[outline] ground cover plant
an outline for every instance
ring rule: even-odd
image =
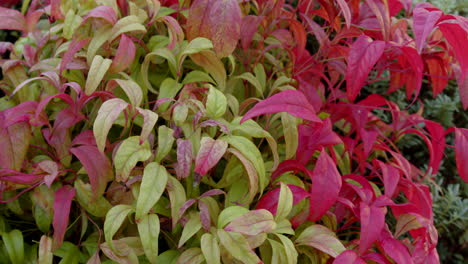
[[[444,13],[429,3],[414,4],[406,0],[327,1],[147,0],[129,1],[119,0],[41,1],[23,1],[20,11],[0,7],[0,29],[17,31],[21,37],[15,42],[0,42],[1,64],[3,76],[0,86],[5,95],[0,100],[0,125],[1,259],[16,263],[378,263],[440,263],[437,251],[438,232],[435,227],[430,184],[439,170],[446,149],[453,149],[459,176],[468,183],[468,128],[442,125],[426,117],[419,95],[430,92],[436,100],[451,80],[458,83],[457,93],[464,109],[468,108],[468,89],[467,18]],[[405,158],[403,143],[415,141],[415,135],[425,143],[427,159],[414,161]],[[402,108],[387,95],[402,93],[408,107]],[[377,82],[384,90],[371,89]]]

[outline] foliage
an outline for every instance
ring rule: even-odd
[[[446,14],[428,3],[413,5],[410,1],[351,0],[321,1],[152,0],[126,1],[121,0],[45,1],[31,0],[21,12],[0,7],[0,29],[21,31],[22,36],[17,42],[0,42],[0,53],[10,56],[1,62],[4,77],[0,86],[6,96],[0,99],[0,169],[2,257],[16,263],[161,263],[438,263],[437,243],[439,235],[433,220],[445,215],[458,225],[467,216],[438,207],[433,210],[429,184],[440,169],[448,142],[452,139],[457,170],[463,180],[468,182],[468,129],[452,126],[452,120],[441,117],[447,128],[423,115],[417,99],[429,90],[436,100],[445,100],[449,112],[457,111],[448,99],[436,99],[451,79],[457,79],[462,106],[468,109],[467,19]],[[425,160],[410,160],[402,145],[420,137],[427,148]],[[382,94],[402,92],[408,105],[405,109]],[[382,95],[362,88],[379,82]],[[453,187],[445,196],[459,202],[457,187]]]

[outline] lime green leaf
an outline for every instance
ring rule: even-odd
[[[53,243],[52,238],[49,237],[45,235],[43,235],[40,240],[39,247],[38,260],[38,264],[52,264],[53,262],[52,243]]]
[[[227,105],[227,100],[223,93],[218,90],[212,86],[210,86],[210,87],[207,98],[206,105],[206,112],[209,117],[213,119],[216,119],[222,116],[223,116],[226,111]]]
[[[272,257],[271,264],[280,264],[287,263],[286,252],[286,251],[283,245],[277,241],[270,239],[268,239],[268,241],[272,248]]]
[[[101,152],[104,152],[105,145],[108,133],[111,127],[114,122],[118,117],[123,110],[128,107],[128,103],[127,103],[121,99],[117,98],[113,98],[104,102],[100,108],[94,123],[93,130],[94,135],[96,139],[96,143],[98,148]]]
[[[163,125],[158,127],[158,144],[157,153],[155,159],[155,161],[159,162],[169,153],[171,149],[175,139],[173,135],[174,131],[166,126]]]
[[[338,238],[336,238],[335,233],[327,228],[321,225],[312,225],[305,229],[299,236],[296,240],[295,243],[299,245],[305,245],[313,247],[331,256],[336,258],[339,254],[345,250],[345,248]]]
[[[298,253],[292,241],[287,237],[283,235],[279,234],[275,234],[280,240],[284,247],[285,251],[286,254],[285,254],[287,261],[283,263],[291,264],[295,264],[297,263]]]
[[[276,221],[287,217],[291,211],[293,206],[293,196],[292,192],[289,187],[285,184],[281,183],[279,196],[278,201],[277,209],[275,217]]]
[[[116,263],[131,264],[137,264],[139,263],[137,255],[134,249],[132,248],[126,243],[121,239],[121,240],[114,240],[111,242],[114,247],[114,248],[109,247],[108,245],[104,243],[100,245],[101,250],[103,251],[106,256],[116,262],[110,262],[113,263],[118,262]]]
[[[158,242],[160,230],[160,224],[159,217],[155,214],[151,214],[147,215],[144,215],[137,224],[139,233],[145,254],[148,259],[150,263],[157,263],[158,251]]]
[[[185,225],[182,232],[178,245],[179,248],[183,246],[190,238],[198,232],[201,228],[200,214],[197,212],[191,212],[189,216],[189,219]]]
[[[151,133],[158,119],[158,115],[154,112],[152,110],[144,109],[137,107],[137,111],[143,116],[143,120],[144,120],[142,127],[142,131],[140,137],[140,142],[143,142],[148,139],[148,137]]]
[[[253,85],[257,92],[262,98],[264,90],[262,85],[258,79],[251,73],[249,72],[245,72],[240,75],[233,78],[233,80],[245,80],[249,82],[249,83]]]
[[[146,27],[141,24],[141,20],[139,17],[132,15],[121,18],[114,26],[113,26],[111,35],[110,40],[112,40],[119,36],[120,34],[128,32],[135,31],[146,33]]]
[[[130,79],[128,80],[116,79],[112,80],[114,81],[122,88],[129,99],[132,106],[140,106],[141,103],[143,98],[143,95],[141,87],[134,81]]]
[[[97,199],[94,199],[92,189],[90,184],[86,184],[79,179],[74,181],[74,187],[76,190],[76,197],[80,205],[85,209],[87,213],[99,217],[104,217],[108,211],[112,208],[112,205],[102,196],[97,197]]]
[[[238,136],[225,136],[220,138],[221,140],[225,140],[232,146],[241,152],[245,157],[251,161],[253,165],[256,169],[258,173],[259,179],[259,185],[261,192],[266,186],[267,182],[264,162],[260,152],[253,142],[244,137]]]
[[[237,150],[229,147],[228,151],[235,155],[242,163],[249,178],[249,187],[248,191],[249,193],[247,202],[250,203],[258,191],[258,174],[255,168],[251,162],[241,153]],[[228,198],[234,198],[234,201],[243,196],[244,196],[245,186],[239,186],[239,181],[232,184],[228,194]],[[237,193],[241,195],[240,197],[231,197],[237,189],[238,192],[239,190],[243,193]],[[233,201],[232,199],[228,199],[229,201]]]
[[[262,64],[260,63],[259,63],[254,67],[254,71],[256,78],[261,86],[263,91],[265,90],[266,86],[266,80],[267,82],[265,70]]]
[[[281,118],[286,148],[286,156],[285,158],[286,160],[295,158],[294,157],[298,146],[298,141],[299,143],[298,137],[297,118],[289,114],[285,113],[279,113],[281,114]]]
[[[173,250],[168,250],[159,255],[156,263],[173,264],[175,264],[177,260],[177,259],[180,255],[180,252],[177,250],[171,249]]]
[[[201,264],[205,260],[202,254],[202,251],[198,248],[189,248],[181,254],[176,263],[179,264]]]
[[[273,233],[280,234],[285,234],[294,235],[295,233],[293,228],[292,227],[291,222],[287,219],[283,219],[281,220],[277,220],[277,225],[275,229],[274,231],[273,229]]]
[[[273,215],[268,210],[261,209],[249,211],[231,221],[223,230],[239,233],[250,236],[254,236],[263,233],[267,233],[275,229],[276,225]]]
[[[206,233],[202,235],[201,240],[201,249],[204,256],[207,264],[221,264],[220,259],[220,249],[216,237],[209,233]]]
[[[176,70],[177,64],[176,59],[174,55],[170,50],[166,48],[161,48],[163,49],[158,49],[146,55],[141,68],[141,74],[142,80],[147,89],[153,93],[157,94],[158,93],[152,86],[148,79],[148,73],[149,65],[153,57],[159,56],[167,60],[168,62],[169,68],[174,76],[176,76]]]
[[[77,246],[67,241],[62,244],[61,248],[60,248],[54,252],[54,254],[62,258],[59,264],[78,264],[80,260],[80,255],[82,255]]]
[[[182,83],[182,84],[186,84],[200,82],[205,82],[214,83],[213,79],[206,73],[201,71],[195,70],[196,71],[192,71],[187,74]]]
[[[238,233],[230,232],[225,231],[221,229],[218,229],[217,232],[218,237],[222,245],[229,253],[233,257],[241,261],[246,264],[251,264],[249,263],[256,264],[261,263],[261,261],[255,253],[250,249],[249,245],[244,236]]]
[[[67,13],[64,21],[63,28],[63,35],[66,39],[70,39],[72,38],[75,31],[80,25],[83,20],[80,16],[75,14],[75,13],[71,8]]]
[[[112,250],[113,251],[115,251],[115,249],[112,242],[112,239],[115,234],[121,226],[128,214],[132,212],[133,208],[129,205],[119,204],[121,205],[117,205],[110,209],[106,216],[104,224],[104,235],[108,245]]]
[[[239,206],[231,206],[226,208],[220,213],[220,214],[218,218],[217,227],[219,228],[223,228],[229,223],[233,220],[240,216],[241,216],[249,211],[249,210],[243,207]]]
[[[101,55],[96,55],[93,59],[91,66],[88,73],[88,77],[86,81],[85,90],[86,95],[90,95],[96,90],[110,66],[112,62],[112,60],[108,59],[104,59]]]
[[[148,164],[145,168],[136,205],[136,219],[139,219],[149,212],[151,208],[155,205],[163,193],[165,189],[168,178],[168,174],[165,168],[156,162],[153,162]]]
[[[110,39],[112,33],[112,29],[111,25],[104,25],[100,27],[99,27],[95,33],[94,36],[88,46],[86,57],[87,57],[87,64],[91,64],[92,60],[95,56],[97,52],[104,43]]]
[[[184,187],[183,187],[179,181],[172,176],[168,176],[168,182],[166,187],[169,197],[171,205],[172,226],[174,229],[179,219],[179,211],[182,206],[186,201],[186,195]]]
[[[177,81],[171,78],[166,78],[161,84],[159,93],[158,98],[158,99],[165,98],[174,98],[182,87],[182,85],[178,83],[177,82]],[[157,110],[166,111],[169,105],[169,101],[165,103],[161,104]]]
[[[2,233],[1,236],[7,252],[9,256],[10,260],[13,264],[23,264],[24,262],[24,245],[23,236],[20,230],[15,229],[7,233]]]
[[[149,159],[152,154],[150,150],[150,146],[148,141],[144,141],[141,145],[139,142],[139,136],[133,136],[124,140],[119,147],[115,155],[114,159],[114,163],[116,171],[116,177],[117,181],[126,181],[129,176],[131,171],[139,161],[143,162]]]

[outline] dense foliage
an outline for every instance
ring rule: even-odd
[[[468,108],[468,20],[460,16],[446,14],[428,3],[413,4],[407,0],[338,0],[334,1],[236,0],[116,0],[42,1],[23,1],[22,12],[0,7],[0,29],[20,31],[17,42],[0,42],[1,64],[3,77],[0,87],[5,94],[0,100],[0,152],[1,231],[0,258],[16,263],[268,263],[440,263],[437,251],[438,231],[434,225],[435,211],[460,221],[452,211],[432,206],[431,184],[435,182],[447,148],[454,155],[459,176],[468,183],[468,128],[456,127],[430,99],[420,100],[422,94],[431,94],[435,100],[445,100],[448,82],[454,79],[458,85],[457,95],[464,109]],[[410,153],[421,139],[424,143],[421,158]],[[458,189],[453,187],[447,197],[457,197]]]

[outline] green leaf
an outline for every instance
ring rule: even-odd
[[[244,137],[231,135],[233,136],[224,136],[218,139],[227,141],[229,144],[241,152],[245,157],[251,161],[253,165],[256,169],[258,173],[259,179],[259,186],[261,192],[266,186],[267,182],[264,162],[260,152],[253,142]]]
[[[109,40],[112,34],[112,29],[111,25],[104,25],[100,27],[99,26],[88,46],[86,56],[88,65],[89,64],[91,64],[92,60],[95,56],[97,52],[104,43]]]
[[[144,120],[142,127],[142,131],[140,137],[140,142],[143,142],[148,139],[149,136],[153,130],[154,127],[157,121],[159,116],[154,112],[152,110],[144,109],[137,107],[137,111],[143,116],[143,120]]]
[[[94,216],[100,217],[104,217],[108,211],[112,208],[112,205],[102,196],[97,197],[97,199],[94,199],[93,196],[92,188],[90,184],[86,184],[79,179],[74,181],[74,187],[76,190],[76,197],[79,203],[86,211],[88,213]]]
[[[128,80],[117,79],[113,79],[122,89],[130,100],[131,105],[135,106],[140,106],[141,103],[143,99],[143,95],[141,87],[134,81],[130,79]]]
[[[133,31],[137,31],[141,32],[146,33],[146,28],[141,23],[141,19],[138,17],[133,15],[129,15],[122,18],[114,25],[112,29],[112,33],[110,38],[111,42],[113,40],[121,34],[124,33]]]
[[[249,83],[253,85],[257,92],[262,98],[264,90],[261,83],[260,82],[253,74],[249,72],[245,72],[240,75],[233,78],[231,79],[236,80],[245,80],[249,82]]]
[[[268,210],[261,209],[249,211],[242,215],[232,220],[223,230],[244,234],[242,235],[253,236],[263,233],[267,233],[270,232],[276,228],[276,223],[272,214]]]
[[[218,228],[223,228],[229,223],[233,220],[240,216],[241,216],[248,212],[249,210],[243,207],[239,206],[232,206],[225,208],[219,215],[217,225]]]
[[[135,216],[137,220],[147,214],[150,210],[157,202],[165,190],[168,178],[168,174],[165,168],[156,162],[152,162],[145,167],[143,176],[138,197],[136,204],[136,216]]]
[[[206,233],[204,234],[203,234],[200,241],[201,245],[201,249],[204,256],[207,264],[221,264],[220,257],[220,249],[216,237],[214,236],[210,233]]]
[[[201,71],[195,70],[196,71],[192,71],[187,74],[182,83],[182,84],[186,84],[200,82],[205,82],[214,83],[213,79],[206,73]]]
[[[213,119],[216,119],[223,116],[226,111],[227,105],[227,100],[223,93],[218,90],[212,86],[210,85],[206,103],[206,112],[209,117]]]
[[[249,263],[256,264],[261,263],[261,261],[255,253],[251,250],[247,241],[241,234],[232,232],[228,232],[218,228],[217,233],[218,237],[222,245],[229,253],[233,257],[242,262],[246,264],[251,264]]]
[[[61,35],[67,39],[71,39],[76,29],[79,27],[83,20],[80,16],[75,14],[75,13],[71,8],[66,14],[63,26],[63,35]]]
[[[286,251],[283,245],[277,241],[271,239],[267,239],[270,244],[272,248],[272,257],[271,264],[280,264],[287,263],[286,255]]]
[[[202,254],[202,251],[198,248],[189,248],[183,252],[177,260],[176,264],[201,264],[205,260]]]
[[[117,205],[110,209],[106,216],[104,224],[104,233],[105,239],[109,247],[115,252],[115,249],[113,244],[112,239],[115,234],[121,226],[128,214],[132,212],[133,208],[129,205],[121,204]]]
[[[177,64],[176,59],[174,55],[170,50],[166,48],[161,48],[163,49],[158,49],[153,51],[153,52],[147,54],[145,57],[141,67],[141,74],[142,80],[147,89],[153,93],[157,94],[158,93],[152,86],[148,79],[148,73],[149,65],[152,59],[157,56],[161,57],[167,60],[168,62],[169,68],[173,75],[173,76],[177,76],[176,70]]]
[[[156,162],[161,162],[162,159],[169,153],[171,149],[175,139],[173,135],[174,131],[166,126],[163,125],[158,127],[158,144],[157,153],[155,159]]]
[[[147,215],[144,215],[137,223],[138,230],[146,257],[147,257],[150,263],[157,263],[158,251],[158,242],[160,230],[160,224],[159,217],[155,214],[151,214]]]
[[[177,260],[177,259],[180,255],[180,252],[177,250],[171,249],[173,250],[168,250],[159,255],[157,259],[156,263],[173,264],[175,264]]]
[[[338,238],[336,238],[335,233],[327,228],[321,225],[313,225],[306,228],[299,236],[296,240],[295,243],[299,245],[304,245],[313,247],[335,258],[342,252],[347,249],[345,248]]]
[[[212,42],[208,39],[202,37],[198,37],[194,39],[190,41],[190,42],[185,48],[180,55],[180,57],[178,61],[178,68],[180,72],[182,67],[183,62],[187,55],[198,53],[204,50],[212,49],[214,47],[213,46]]]
[[[182,85],[180,84],[175,80],[171,78],[166,78],[161,84],[159,93],[158,98],[158,99],[165,98],[174,98],[182,87]],[[158,110],[163,111],[167,110],[168,106],[169,106],[170,102],[168,102],[161,104],[158,108]]]
[[[284,113],[280,113],[284,136],[286,149],[285,148],[286,154],[285,158],[286,160],[291,159],[293,159],[296,153],[296,152],[298,145],[299,140],[298,139],[298,135],[297,120],[299,119],[287,113],[282,112]]]
[[[258,63],[254,68],[254,70],[255,76],[261,86],[263,91],[266,89],[266,75],[265,70],[262,64]]]
[[[53,244],[52,238],[45,235],[43,235],[40,240],[39,246],[38,259],[38,264],[52,264],[53,262],[52,244]]]
[[[60,248],[54,252],[54,254],[62,258],[59,264],[78,264],[80,260],[80,255],[82,255],[77,246],[67,241],[62,244],[61,248]]]
[[[291,211],[293,206],[293,196],[292,192],[289,187],[285,184],[284,183],[280,183],[280,192],[278,200],[277,211],[276,210],[275,220],[279,220],[281,219],[288,218],[287,217]]]
[[[148,141],[144,141],[141,145],[139,142],[139,136],[133,136],[124,140],[119,147],[115,155],[114,159],[114,163],[116,171],[116,177],[117,181],[123,181],[125,182],[128,178],[132,169],[133,169],[138,162],[142,162],[148,160],[152,154],[150,150],[150,146]]]
[[[175,178],[173,176],[169,176],[168,178],[168,182],[166,186],[166,187],[169,197],[171,205],[172,226],[174,229],[178,222],[179,218],[179,211],[181,207],[186,201],[187,200],[185,190],[181,183]]]
[[[213,51],[209,50],[204,50],[198,53],[190,55],[191,59],[198,65],[211,74],[211,75],[216,82],[218,87],[222,91],[224,91],[226,84],[226,71],[222,62],[216,55]]]
[[[287,260],[285,263],[290,264],[295,264],[297,263],[298,253],[292,241],[287,237],[283,235],[279,234],[275,234],[280,240],[284,247],[285,251],[285,255]]]
[[[200,217],[200,213],[196,212],[191,212],[189,215],[189,219],[185,225],[182,232],[178,245],[179,248],[183,246],[188,240],[200,230],[202,226],[201,224]]]
[[[13,264],[23,264],[24,262],[24,244],[22,232],[19,230],[15,229],[7,233],[2,233],[1,236],[7,252],[9,256],[10,260]]]
[[[115,262],[110,262],[113,263],[132,264],[137,264],[139,263],[137,255],[135,248],[133,248],[128,244],[125,242],[124,238],[121,239],[112,241],[113,248],[108,247],[108,245],[104,243],[100,245],[100,248],[106,256]]]
[[[91,95],[97,89],[103,78],[110,66],[112,62],[112,60],[108,59],[104,59],[101,55],[96,55],[93,59],[91,66],[88,73],[88,77],[86,81],[85,87],[85,91],[86,95]]]

